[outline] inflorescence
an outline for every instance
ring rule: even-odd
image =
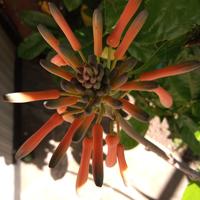
[[[141,11],[135,18],[122,39],[122,34],[143,0],[129,0],[113,30],[108,36],[106,41],[108,48],[108,54],[106,59],[101,57],[103,49],[102,45],[103,25],[103,20],[102,15],[99,9],[95,10],[93,16],[93,25],[94,55],[89,55],[87,60],[81,50],[82,46],[74,34],[58,8],[53,4],[49,2],[49,9],[54,19],[65,35],[71,45],[71,49],[64,44],[60,43],[48,29],[42,25],[38,25],[38,29],[44,39],[55,51],[56,55],[49,61],[45,59],[40,61],[41,66],[49,72],[61,78],[60,85],[60,89],[52,89],[43,91],[10,93],[4,96],[5,101],[13,103],[21,103],[44,100],[44,108],[55,110],[55,112],[44,125],[31,136],[19,149],[16,154],[17,159],[23,158],[35,149],[39,144],[53,129],[61,124],[65,121],[71,124],[63,138],[53,154],[48,167],[55,167],[66,152],[72,141],[82,142],[82,154],[79,171],[77,177],[76,188],[79,189],[86,183],[88,177],[90,160],[92,157],[92,170],[94,181],[97,186],[101,187],[103,183],[103,129],[101,122],[103,117],[109,117],[112,121],[110,127],[110,133],[106,135],[105,140],[108,149],[105,163],[109,167],[115,166],[117,159],[123,180],[125,181],[124,174],[127,168],[127,166],[124,155],[124,147],[120,143],[119,132],[121,128],[127,130],[125,123],[129,123],[121,116],[122,111],[142,122],[148,123],[150,119],[146,112],[129,101],[127,95],[131,90],[140,91],[153,92],[158,95],[159,100],[164,107],[169,108],[173,105],[173,100],[171,95],[154,80],[158,79],[181,74],[200,68],[200,63],[196,61],[190,61],[183,63],[169,66],[149,72],[145,72],[141,74],[134,80],[129,80],[129,72],[133,71],[137,62],[134,58],[126,57],[127,50],[141,29],[147,19],[148,15],[147,10]],[[111,59],[111,52],[114,48],[114,60]]]

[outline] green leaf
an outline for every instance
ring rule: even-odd
[[[155,69],[156,67],[160,68],[165,66],[176,61],[182,49],[185,42],[185,35],[183,35],[175,39],[169,41],[165,41],[159,44],[154,45],[150,44],[146,44],[138,43],[136,40],[131,46],[129,49],[129,53],[133,56],[145,63],[133,72],[136,74],[146,71],[149,71]]]
[[[85,55],[89,55],[93,54],[93,35],[92,28],[90,27],[83,27],[83,28],[75,30],[74,32],[78,39],[79,39],[82,46],[82,50]]]
[[[33,59],[39,55],[43,52],[48,48],[48,46],[39,33],[34,33],[24,39],[24,41],[19,45],[17,50],[18,52],[18,56],[24,59],[30,60]]]
[[[55,22],[52,17],[46,14],[39,12],[40,11],[25,10],[20,13],[20,17],[23,22],[28,25],[35,28],[38,24],[41,24],[51,28],[57,28],[57,26]]]
[[[127,1],[125,0],[104,0],[103,2],[104,16],[104,20],[106,31],[105,29],[106,33],[109,33],[119,18],[120,15],[124,8],[127,3]]]
[[[63,2],[67,10],[70,12],[76,9],[81,5],[82,1],[83,0],[63,0]]]
[[[199,80],[200,74],[200,70],[195,70],[195,71],[188,73],[187,74],[173,77],[166,78],[164,82],[164,87],[173,95],[174,103],[177,105],[181,105],[190,103],[191,100],[195,100],[200,99],[200,78]]]
[[[196,155],[200,155],[200,143],[197,139],[195,134],[199,129],[198,125],[188,116],[184,115],[182,115],[178,118],[177,122],[178,128],[179,126],[180,135],[183,140]]]
[[[126,131],[121,130],[120,133],[120,143],[124,146],[126,150],[131,149],[137,146],[138,144],[137,142],[128,136],[125,132]],[[133,118],[132,117],[129,121],[129,122],[133,127],[136,132],[141,135],[144,136],[148,128],[148,124],[147,123],[143,123],[138,121]]]
[[[200,182],[193,182],[189,183],[185,190],[183,195],[182,200],[199,200],[200,196]]]
[[[192,113],[193,116],[198,118],[200,122],[200,100],[197,102],[196,102],[193,104],[191,109]]]
[[[195,132],[194,133],[196,140],[200,142],[200,130],[199,130]]]
[[[176,38],[186,33],[190,30],[191,26],[195,24],[200,24],[200,11],[199,13],[200,1],[198,0],[194,0],[190,1],[186,0],[175,0],[177,1],[171,0],[166,1],[164,0],[145,0],[145,6],[149,13],[148,19],[143,28],[138,40],[141,40],[146,43],[154,43],[166,40],[171,40]]]

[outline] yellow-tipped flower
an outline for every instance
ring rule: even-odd
[[[101,11],[98,9],[96,9],[93,14],[93,30],[94,46],[94,53],[95,55],[100,57],[102,53],[102,42],[103,26],[103,21]]]

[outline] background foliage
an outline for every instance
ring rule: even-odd
[[[135,69],[130,76],[136,77],[141,72],[163,67],[167,65],[189,60],[200,60],[200,0],[194,0],[190,1],[186,0],[144,0],[140,10],[145,8],[149,11],[149,16],[145,25],[129,49],[128,53],[139,61]],[[179,138],[191,149],[194,154],[200,156],[200,70],[188,74],[164,79],[159,83],[164,87],[172,94],[174,101],[173,107],[170,109],[163,108],[155,95],[143,92],[138,93],[132,92],[131,94],[136,100],[136,104],[140,104],[151,116],[159,115],[161,119],[166,118],[170,125],[172,139]],[[80,39],[83,46],[83,52],[92,53],[92,41],[91,18],[93,9],[98,6],[102,9],[104,17],[104,27],[105,35],[110,32],[119,17],[122,10],[127,2],[126,0],[96,0],[92,1],[82,0],[63,0],[62,4],[64,8],[62,11],[75,32]],[[25,39],[18,48],[18,55],[23,58],[28,59],[33,59],[39,56],[44,56],[53,53],[37,31],[36,26],[41,23],[46,26],[63,42],[63,35],[48,13],[33,11],[24,11],[21,15],[21,20],[33,29],[33,33]],[[131,139],[121,131],[121,140],[127,149],[132,148],[136,146],[136,142]],[[190,193],[199,189],[199,183],[191,183],[185,191],[183,199],[195,199],[190,197]],[[147,129],[147,125],[136,121],[130,118],[130,123],[143,135]]]

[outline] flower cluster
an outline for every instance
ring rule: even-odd
[[[39,144],[53,129],[61,124],[65,121],[71,124],[62,140],[51,157],[49,167],[55,167],[66,152],[72,141],[82,141],[82,155],[75,188],[80,189],[86,182],[88,177],[90,160],[92,157],[92,170],[94,181],[97,186],[101,187],[103,183],[103,128],[101,124],[102,118],[106,116],[112,119],[110,127],[110,133],[106,135],[105,140],[107,147],[107,154],[105,162],[107,167],[112,167],[118,162],[121,174],[123,179],[127,166],[124,155],[124,148],[120,141],[119,134],[120,128],[126,130],[125,120],[122,116],[122,111],[135,118],[145,123],[149,122],[149,116],[146,112],[130,102],[126,96],[129,91],[140,91],[153,92],[158,95],[159,100],[164,107],[168,108],[172,106],[173,100],[171,95],[154,80],[189,72],[200,67],[200,63],[195,61],[191,61],[175,65],[168,66],[164,68],[140,74],[135,80],[129,80],[129,72],[133,70],[136,64],[136,60],[125,55],[130,45],[135,38],[147,19],[148,15],[147,10],[143,10],[136,16],[122,39],[122,34],[143,0],[129,0],[114,28],[107,38],[108,53],[107,58],[102,58],[103,46],[102,48],[103,22],[102,15],[99,9],[96,9],[93,14],[93,25],[94,55],[89,55],[87,61],[81,50],[82,46],[74,34],[61,13],[54,4],[49,3],[50,12],[56,22],[65,35],[71,45],[71,49],[62,44],[46,27],[38,24],[38,29],[44,39],[55,51],[56,55],[49,61],[45,59],[40,61],[41,66],[49,72],[61,78],[60,85],[62,89],[52,89],[43,91],[10,93],[4,96],[5,101],[13,103],[20,103],[44,100],[44,106],[48,109],[53,109],[55,112],[44,125],[31,136],[19,149],[16,154],[17,159],[24,157],[34,150]],[[111,59],[111,52],[114,48],[114,60]]]

